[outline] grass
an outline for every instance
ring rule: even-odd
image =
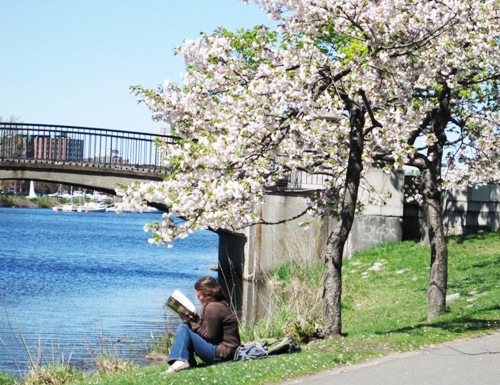
[[[212,366],[201,367],[169,375],[168,379],[161,374],[169,365],[161,364],[150,367],[133,368],[119,373],[93,375],[83,378],[74,377],[69,383],[73,385],[178,384],[210,383],[215,384],[258,384],[279,382],[292,377],[299,376],[358,362],[397,351],[406,351],[451,340],[466,338],[500,329],[500,233],[489,233],[449,239],[449,295],[453,295],[455,301],[449,301],[447,313],[432,322],[427,320],[427,290],[429,270],[429,249],[417,243],[409,242],[381,245],[360,253],[343,264],[343,326],[344,336],[322,340],[314,340],[302,346],[302,352],[247,362],[235,362]],[[313,263],[311,269],[295,259],[276,271],[270,278],[274,285],[284,291],[284,295],[276,297],[288,299],[286,307],[283,302],[272,319],[267,320],[245,335],[254,337],[267,332],[267,336],[278,333],[287,334],[294,330],[306,334],[321,310],[317,297],[321,290],[321,270],[318,263]],[[302,324],[296,320],[303,318]]]
[[[15,381],[14,377],[13,377],[6,373],[0,372],[0,385],[6,385],[13,384]]]

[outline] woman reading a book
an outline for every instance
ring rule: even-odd
[[[222,288],[214,278],[207,276],[199,279],[194,286],[196,294],[203,307],[203,311],[201,317],[194,312],[188,316],[185,322],[180,324],[177,330],[168,361],[171,366],[165,373],[170,373],[196,366],[195,355],[208,364],[212,364],[232,359],[236,350],[241,345],[237,317],[229,307],[228,301],[223,293]]]

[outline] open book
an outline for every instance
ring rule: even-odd
[[[182,293],[178,290],[175,290],[171,296],[168,299],[165,306],[180,317],[184,322],[192,315],[196,314],[196,309],[194,304]]]

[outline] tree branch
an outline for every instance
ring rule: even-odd
[[[375,117],[369,101],[364,90],[363,89],[359,89],[358,91],[361,96],[363,100],[363,102],[367,110],[369,116],[372,123],[371,127],[365,130],[364,135],[368,135],[375,127],[383,127],[381,123],[377,121]]]
[[[290,221],[297,219],[307,214],[309,208],[305,209],[300,213],[290,218],[285,219],[274,222],[265,221],[264,219],[261,219],[261,221],[254,223],[250,224],[237,228],[237,230],[241,230],[241,229],[256,225],[277,225],[289,222]]]

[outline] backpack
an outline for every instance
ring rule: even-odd
[[[262,341],[263,347],[267,349],[268,355],[275,355],[279,354],[288,353],[299,352],[301,349],[298,343],[292,338],[288,337],[285,337],[281,339],[267,339]]]
[[[261,345],[262,344],[255,342],[251,342],[253,343],[248,343],[240,345],[235,352],[234,360],[246,360],[266,357],[268,356],[268,352],[266,348]]]
[[[273,355],[288,353],[299,352],[301,349],[298,343],[293,339],[289,337],[287,337],[280,339],[262,339],[257,342],[253,342],[240,345],[237,349],[234,356],[234,360],[246,360],[260,358],[264,358]]]

